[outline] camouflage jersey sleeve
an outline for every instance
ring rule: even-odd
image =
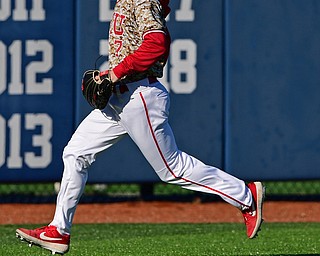
[[[109,37],[109,57],[110,69],[112,69],[123,64],[122,62],[135,54],[143,42],[145,36],[153,32],[160,32],[166,34],[167,32],[162,6],[158,0],[118,0],[115,7],[113,18],[110,24]],[[144,70],[137,70],[133,67],[130,73],[127,73],[126,80],[135,81],[148,76],[162,77],[163,67],[165,64],[167,58],[167,54],[164,55],[157,58],[155,62]],[[139,61],[138,57],[135,61]],[[150,56],[153,54],[150,51]],[[149,55],[144,53],[147,57]]]

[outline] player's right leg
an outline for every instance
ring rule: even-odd
[[[98,110],[94,110],[81,122],[68,144],[65,148],[63,154],[64,170],[60,188],[57,199],[55,214],[51,224],[57,227],[59,232],[63,234],[70,234],[72,221],[79,201],[84,189],[87,180],[88,170],[91,165],[95,160],[97,154],[102,151],[112,146],[124,136],[126,132],[111,116],[111,111],[110,114],[106,108],[105,113]]]
[[[98,110],[93,110],[80,124],[65,148],[63,154],[64,170],[60,188],[57,198],[55,213],[52,222],[47,226],[39,229],[29,230],[21,228],[16,230],[16,234],[21,240],[26,241],[32,244],[38,245],[55,253],[66,253],[69,249],[71,228],[74,215],[79,201],[84,189],[87,179],[87,172],[89,167],[95,160],[96,154],[112,146],[126,134],[126,131],[113,119],[111,113],[108,117],[108,111],[102,112]]]
[[[34,244],[46,249],[50,250],[54,254],[56,253],[63,254],[69,251],[70,237],[70,235],[62,235],[58,232],[56,227],[52,226],[46,226],[44,227],[43,227],[32,230],[21,228],[17,229],[16,232],[16,236],[22,240],[28,242],[30,246]]]

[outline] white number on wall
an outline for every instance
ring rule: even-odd
[[[172,50],[170,57],[171,66],[170,71],[170,87],[173,92],[183,94],[190,94],[196,89],[197,83],[197,71],[196,67],[197,57],[197,48],[196,44],[193,40],[189,39],[180,39],[174,41],[171,46]]]
[[[47,73],[53,66],[53,45],[47,40],[27,40],[25,44],[25,54],[23,50],[23,42],[20,40],[14,40],[7,49],[6,45],[0,40],[0,95],[7,89],[9,95],[20,95],[25,94],[35,95],[37,94],[42,95],[53,94],[53,78],[43,78],[39,81],[38,75]],[[43,57],[39,60],[29,62],[26,67],[22,67],[22,61],[24,57],[31,57],[38,54]],[[7,79],[7,68],[10,68],[10,75],[9,82]],[[22,78],[25,77],[25,89]],[[25,76],[22,74],[25,70]],[[8,59],[7,56],[7,50],[8,52]],[[8,88],[7,88],[7,82],[8,82]]]
[[[109,0],[99,0],[99,21],[102,22],[107,22],[111,21],[113,13],[113,9],[111,7],[111,1]]]
[[[175,11],[175,17],[176,21],[185,22],[187,22],[194,21],[195,17],[195,13],[192,7],[193,0],[180,0],[180,4],[179,7],[180,8]],[[113,13],[113,9],[111,7],[111,0],[99,0],[99,21],[102,22],[110,22],[112,18]],[[167,21],[171,20],[170,19],[171,14],[167,17]]]
[[[25,152],[25,161],[27,165],[31,168],[42,168],[46,167],[51,163],[52,157],[52,146],[50,140],[52,136],[52,119],[46,114],[26,114],[25,126],[26,130],[34,130],[38,126],[42,127],[42,133],[38,135],[33,135],[32,140],[32,147],[41,147],[41,155],[37,156],[32,152]]]
[[[8,168],[22,168],[22,159],[20,151],[21,139],[21,115],[19,114],[14,114],[10,119],[8,122],[9,132],[10,143],[9,148],[8,165],[7,163]]]
[[[36,130],[37,127],[41,127],[41,134],[32,134],[32,147],[36,148],[40,148],[40,155],[37,155],[33,152],[25,152],[24,155],[21,151],[22,117],[20,113],[12,114],[6,125],[6,121],[0,114],[0,168],[7,162],[7,168],[12,169],[19,169],[23,168],[23,162],[30,168],[46,168],[52,161],[52,146],[51,142],[52,134],[52,128],[53,124],[51,117],[47,114],[43,113],[39,114],[30,113],[25,114],[25,130]],[[6,160],[6,130],[8,126],[8,139],[9,143],[8,148],[8,155]]]
[[[179,21],[194,21],[195,16],[194,11],[192,8],[192,0],[181,0],[180,3],[180,8],[175,12],[176,16],[176,20]]]
[[[39,73],[46,73],[52,68],[53,64],[53,47],[49,41],[45,40],[38,40],[40,41],[32,40],[28,40],[26,43],[26,52],[27,56],[35,56],[39,52],[43,53],[43,59],[40,61],[34,61],[28,64],[26,68],[26,94],[52,94],[53,90],[52,85],[53,80],[49,78],[45,78],[40,82],[36,82],[36,75]]]
[[[31,8],[28,12],[26,0],[15,0],[13,6],[11,4],[11,0],[0,0],[0,21],[4,21],[8,19],[11,15],[12,12],[12,19],[15,21],[29,21],[27,20],[36,21],[41,21],[45,20],[46,13],[43,7],[43,0],[32,0],[31,3]],[[14,9],[13,10],[11,9],[14,5]]]
[[[7,49],[5,44],[1,41],[0,42],[0,96],[6,89],[7,77],[6,73],[7,61],[7,54],[6,56]]]

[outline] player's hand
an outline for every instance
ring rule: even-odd
[[[109,78],[108,74],[102,73],[98,70],[87,70],[84,74],[82,80],[82,85],[81,87],[83,95],[90,105],[95,108],[100,110],[104,109],[108,102],[108,101],[112,94],[112,83]]]
[[[109,73],[110,81],[111,79],[112,83],[114,83],[118,81],[120,79],[114,74],[113,70],[110,70]]]

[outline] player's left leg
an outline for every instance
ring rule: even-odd
[[[203,162],[178,149],[170,126],[168,122],[169,109],[170,101],[168,93],[160,83],[156,83],[145,87],[146,89],[134,94],[135,102],[130,104],[127,108],[135,112],[124,110],[121,114],[121,121],[128,127],[130,127],[129,134],[161,179],[166,182],[179,185],[187,189],[218,195],[231,204],[243,211],[250,211],[250,215],[254,211],[259,211],[260,214],[253,213],[259,218],[250,219],[250,227],[254,220],[254,228],[250,228],[250,237],[254,236],[258,229],[261,223],[261,217],[262,199],[256,200],[253,194],[253,188],[246,186],[245,182],[215,167],[204,164]],[[260,199],[263,192],[259,192]],[[125,124],[130,122],[130,126]],[[257,187],[262,190],[261,186]]]
[[[170,102],[169,95],[161,83],[158,82],[151,85],[146,85],[145,89],[141,89],[132,95],[133,100],[120,112],[121,122],[125,127],[129,127],[128,133],[135,142],[158,175],[163,181],[179,185],[187,189],[203,192],[216,194],[220,196],[229,203],[241,209],[249,208],[252,203],[252,196],[249,189],[243,181],[215,167],[207,165],[194,157],[178,149],[174,136],[168,121]]]

